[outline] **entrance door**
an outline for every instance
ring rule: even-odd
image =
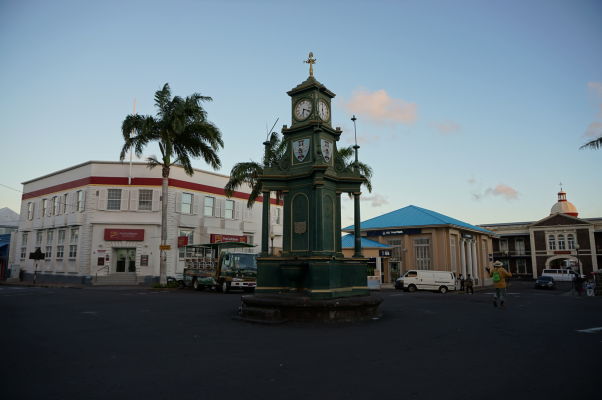
[[[131,248],[116,248],[115,251],[116,268],[116,272],[136,272],[135,260],[136,254],[135,249]]]

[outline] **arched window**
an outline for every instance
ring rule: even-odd
[[[575,244],[574,235],[570,234],[568,234],[567,237],[567,241],[568,249],[575,249]]]
[[[556,245],[555,236],[553,235],[549,235],[548,238],[548,246],[549,250],[556,250]]]
[[[559,234],[557,238],[558,246],[558,250],[565,250],[565,239],[563,234]]]

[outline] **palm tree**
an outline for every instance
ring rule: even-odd
[[[272,132],[269,140],[266,145],[263,164],[253,161],[237,163],[233,167],[230,173],[230,178],[225,187],[225,192],[226,196],[231,197],[236,189],[245,183],[252,189],[246,207],[251,208],[257,199],[261,192],[261,177],[263,174],[264,168],[273,166],[282,159],[286,151],[286,142],[280,138],[276,132]],[[352,146],[339,148],[335,156],[335,163],[341,172],[354,172],[355,163],[352,159],[354,152]],[[360,172],[366,179],[364,184],[370,193],[372,189],[371,180],[373,171],[366,163],[358,162],[358,168]],[[277,192],[276,197],[279,201],[281,194]]]
[[[283,158],[286,148],[286,142],[282,140],[276,132],[272,132],[266,144],[264,156],[263,164],[253,161],[237,163],[233,167],[230,173],[230,178],[225,187],[224,186],[226,197],[232,197],[236,189],[245,183],[252,189],[247,202],[247,207],[251,208],[261,193],[261,183],[260,179],[264,172],[264,168],[268,168],[274,165]],[[275,196],[279,200],[281,195],[278,191]]]
[[[581,146],[580,149],[590,148],[593,149],[600,149],[602,146],[602,136],[599,137]]]
[[[155,104],[157,108],[157,116],[127,115],[122,124],[122,131],[125,142],[120,154],[120,160],[123,161],[127,152],[133,150],[139,158],[142,154],[144,147],[151,142],[157,142],[161,153],[161,158],[153,156],[147,158],[147,164],[150,169],[161,165],[162,171],[162,194],[161,201],[162,207],[161,244],[165,246],[167,238],[167,214],[168,182],[171,166],[180,165],[188,175],[192,176],[194,171],[191,165],[191,158],[201,158],[214,169],[218,169],[222,165],[216,151],[223,147],[221,133],[217,127],[207,120],[207,114],[200,102],[212,101],[212,98],[195,93],[184,99],[178,96],[171,98],[170,86],[166,83],[163,88],[155,93]],[[166,285],[166,261],[162,254],[160,258],[160,285]]]

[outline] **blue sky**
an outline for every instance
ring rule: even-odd
[[[21,189],[21,182],[88,160],[117,160],[122,144],[120,125],[136,98],[138,114],[154,114],[153,93],[168,81],[174,94],[185,96],[197,91],[215,100],[205,105],[210,118],[222,131],[226,147],[220,152],[225,175],[237,161],[260,160],[266,129],[279,117],[278,127],[290,123],[290,101],[286,92],[308,77],[307,65],[301,63],[312,50],[316,58],[315,77],[338,95],[333,102],[333,125],[343,128],[342,145],[353,143],[352,114],[356,114],[361,159],[374,168],[373,193],[363,195],[362,220],[412,204],[474,224],[534,220],[545,217],[556,200],[560,181],[583,217],[602,217],[601,150],[578,150],[580,145],[602,133],[602,1],[596,1],[339,1],[164,1],[0,1],[0,87],[0,129],[4,167],[0,171],[0,206],[19,210]],[[352,223],[352,202],[344,200],[343,226]],[[195,161],[195,168],[209,169],[202,161]],[[151,146],[145,154],[157,154]]]

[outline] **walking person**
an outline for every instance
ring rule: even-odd
[[[493,269],[487,268],[486,269],[492,279],[495,291],[493,302],[494,307],[498,307],[498,304],[501,308],[505,308],[506,287],[506,278],[512,276],[512,274],[503,268],[503,263],[499,261],[493,262]]]
[[[465,280],[462,274],[461,273],[459,277],[460,281],[460,291],[464,291],[465,289]]]
[[[473,285],[473,279],[472,279],[470,274],[468,274],[467,278],[465,281],[465,290],[467,294],[474,294]]]

